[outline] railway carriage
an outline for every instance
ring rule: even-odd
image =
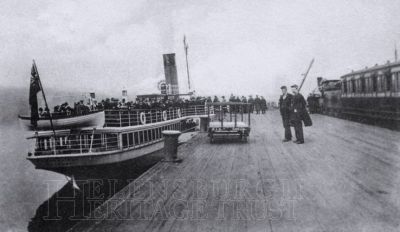
[[[383,65],[378,65],[349,73],[342,76],[340,80],[335,80],[323,81],[318,85],[323,96],[318,100],[323,113],[334,116],[352,119],[363,122],[371,122],[384,125],[394,129],[400,129],[400,62],[389,63],[389,62]]]

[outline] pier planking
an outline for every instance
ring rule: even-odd
[[[398,231],[400,227],[400,133],[386,129],[320,115],[311,115],[315,126],[304,128],[305,144],[282,143],[283,129],[278,111],[269,111],[264,115],[254,115],[248,143],[225,142],[209,144],[206,134],[199,134],[187,143],[179,147],[178,156],[183,159],[183,163],[158,163],[93,213],[98,219],[82,221],[69,231]]]

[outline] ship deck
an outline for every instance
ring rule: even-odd
[[[304,128],[305,144],[282,143],[283,131],[281,120],[278,111],[269,111],[264,115],[252,115],[252,128],[248,143],[229,142],[210,144],[206,134],[199,134],[187,143],[179,147],[178,156],[183,159],[183,163],[158,163],[144,174],[105,203],[92,214],[96,219],[83,221],[73,227],[71,231],[294,231],[398,231],[400,227],[400,132],[321,115],[312,115],[314,126]]]

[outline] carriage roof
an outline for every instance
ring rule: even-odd
[[[375,73],[379,71],[384,71],[389,70],[394,67],[400,67],[400,61],[396,61],[398,62],[387,62],[386,64],[380,65],[376,65],[372,67],[359,70],[355,71],[353,71],[342,76],[341,78],[345,78],[351,76],[358,75],[362,75],[368,73]]]

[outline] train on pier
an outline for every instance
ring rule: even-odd
[[[309,107],[311,113],[320,113],[337,117],[349,119],[367,123],[377,124],[394,129],[400,129],[400,62],[388,62],[383,65],[378,65],[349,73],[344,75],[339,79],[331,80],[325,80],[318,77],[318,86],[319,94],[311,94],[308,98]]]

